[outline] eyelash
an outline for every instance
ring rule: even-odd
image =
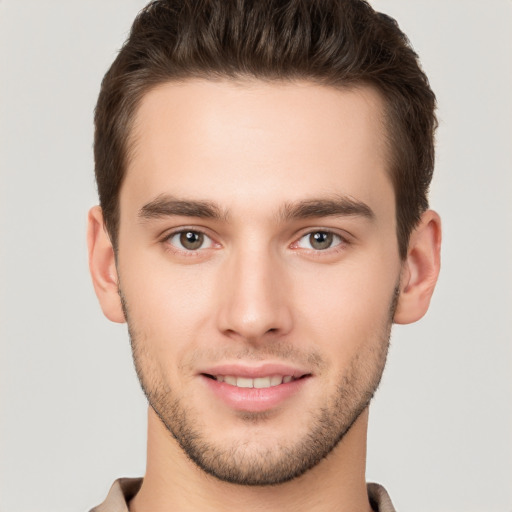
[[[221,246],[216,241],[204,231],[196,228],[181,228],[165,235],[161,241],[165,246],[168,251],[189,257],[199,256],[202,250],[219,247]],[[288,246],[293,249],[301,249],[317,257],[321,257],[322,254],[330,254],[344,250],[350,243],[347,238],[336,232],[330,229],[315,228],[317,229],[310,229]],[[170,241],[175,237],[188,233],[194,233],[203,237],[210,242],[208,247],[200,247],[196,249],[188,249],[179,247]],[[301,240],[316,234],[324,234],[332,237],[334,243],[337,239],[337,243],[323,249],[316,249],[312,247],[306,248],[298,246]]]
[[[304,248],[303,246],[302,249],[319,256],[323,253],[328,254],[342,250],[349,244],[346,238],[333,230],[317,228],[317,229],[310,230],[302,235],[298,240],[291,245],[292,248],[302,248],[298,246],[302,240],[307,239],[310,247]],[[331,238],[331,245],[323,249],[316,249],[311,246],[311,236],[321,234]]]
[[[220,247],[220,244],[216,243],[213,238],[201,229],[193,228],[182,228],[168,233],[162,238],[162,242],[165,246],[166,250],[188,257],[200,256],[201,250],[212,248],[216,245]],[[203,237],[209,241],[209,247],[200,247],[196,249],[187,249],[183,247],[180,247],[170,241],[176,236],[185,234],[187,233],[194,233]]]

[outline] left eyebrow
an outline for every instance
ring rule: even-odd
[[[305,219],[321,217],[342,216],[349,216],[362,217],[371,220],[375,220],[375,214],[371,208],[363,202],[348,196],[336,196],[332,198],[323,199],[312,199],[284,205],[279,212],[279,218],[284,220]]]

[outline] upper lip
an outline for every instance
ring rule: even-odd
[[[233,376],[249,378],[259,378],[279,375],[284,376],[291,376],[296,379],[312,373],[296,366],[283,363],[273,363],[269,362],[251,366],[251,365],[236,363],[227,363],[201,369],[198,373],[213,376]]]

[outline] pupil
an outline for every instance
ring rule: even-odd
[[[194,250],[200,248],[203,242],[203,237],[202,233],[190,231],[181,233],[180,238],[180,242],[185,249]]]
[[[310,235],[310,242],[312,247],[319,250],[325,250],[331,246],[333,237],[332,233],[326,232],[317,232]]]

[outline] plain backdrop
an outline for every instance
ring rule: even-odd
[[[83,512],[103,500],[114,478],[144,474],[146,405],[134,373],[125,326],[111,324],[102,316],[88,277],[85,240],[86,212],[96,201],[92,156],[93,110],[102,77],[125,38],[132,20],[144,2],[137,0],[0,0],[0,396],[0,512]],[[374,0],[375,7],[396,17],[419,54],[439,100],[438,156],[430,203],[442,215],[444,226],[443,269],[430,311],[417,325],[395,328],[389,362],[370,414],[368,478],[386,485],[399,512],[512,512],[512,147],[512,2],[508,0]]]

